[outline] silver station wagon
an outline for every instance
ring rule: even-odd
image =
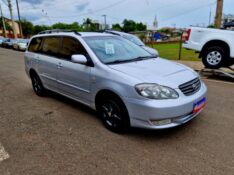
[[[105,33],[78,32],[57,30],[52,30],[40,33],[32,38],[25,53],[25,65],[26,71],[32,82],[33,89],[38,96],[44,96],[48,90],[53,91],[84,104],[97,111],[105,126],[110,130],[114,132],[125,132],[130,126],[148,129],[162,129],[174,127],[185,123],[197,116],[204,108],[206,104],[206,99],[207,89],[197,73],[188,67],[157,57],[153,56],[145,50],[137,45],[119,36]]]

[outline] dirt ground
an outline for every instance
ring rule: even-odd
[[[51,94],[47,97],[41,98],[36,96],[33,91],[29,80],[24,71],[24,66],[23,53],[0,48],[0,175],[78,175],[85,174],[90,175],[94,174],[131,175],[144,175],[148,174],[173,175],[200,175],[234,175],[234,84],[230,82],[216,81],[212,79],[206,79],[204,80],[209,89],[207,107],[197,118],[185,125],[172,129],[161,131],[151,131],[136,129],[131,129],[128,134],[120,135],[112,133],[105,129],[99,119],[96,117],[95,112],[80,104],[55,94]]]

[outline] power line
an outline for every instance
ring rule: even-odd
[[[129,1],[127,0],[123,0],[116,2],[107,6],[96,10],[91,12],[80,14],[73,15],[69,16],[62,16],[58,17],[54,16],[51,16],[51,18],[70,18],[77,17],[77,15],[82,16],[84,16],[96,13],[104,10],[112,8],[121,4],[125,2],[125,1]]]

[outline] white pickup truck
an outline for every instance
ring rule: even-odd
[[[195,27],[191,27],[191,28],[187,30],[186,40],[184,44],[183,43],[183,47],[187,49],[194,50],[200,53],[199,57],[202,58],[203,64],[204,64],[206,68],[216,69],[222,67],[226,67],[231,66],[234,62],[234,31],[223,30],[219,29],[201,28]]]

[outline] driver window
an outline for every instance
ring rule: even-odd
[[[63,40],[62,49],[61,47],[60,53],[60,57],[67,60],[71,60],[71,56],[76,54],[80,54],[86,56],[87,56],[87,53],[85,49],[79,41],[78,43],[78,40],[68,37],[64,37]]]

